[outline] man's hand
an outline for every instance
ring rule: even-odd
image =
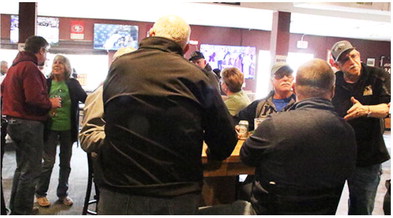
[[[346,120],[349,120],[364,116],[367,116],[370,111],[370,108],[367,106],[361,104],[358,100],[353,97],[351,97],[351,101],[353,104],[353,106],[347,111],[347,115],[343,118]]]
[[[50,98],[51,106],[52,109],[56,108],[60,108],[61,106],[61,98],[59,97],[53,97],[55,98]]]

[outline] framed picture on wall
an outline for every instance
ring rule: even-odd
[[[367,66],[375,66],[375,58],[367,58],[367,63],[366,61]]]

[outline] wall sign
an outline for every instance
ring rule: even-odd
[[[84,28],[85,26],[83,21],[72,20],[71,23],[70,38],[72,39],[79,40],[83,40],[84,38]]]

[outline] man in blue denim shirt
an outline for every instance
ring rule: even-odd
[[[381,169],[381,164],[390,158],[389,154],[385,145],[381,129],[382,119],[389,114],[390,98],[390,75],[382,69],[371,67],[361,63],[360,54],[348,41],[339,41],[332,46],[332,54],[335,61],[334,66],[339,70],[336,74],[336,93],[332,101],[338,114],[346,119],[351,124],[355,131],[357,146],[357,165],[355,173],[348,179],[349,195],[349,215],[372,215],[377,188],[380,181]]]

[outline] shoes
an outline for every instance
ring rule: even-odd
[[[47,198],[48,197],[43,196],[45,197],[36,197],[36,200],[39,206],[44,207],[49,207],[51,203],[49,201]]]
[[[73,205],[73,200],[69,197],[67,195],[67,197],[60,199],[59,199],[64,205],[69,206]]]

